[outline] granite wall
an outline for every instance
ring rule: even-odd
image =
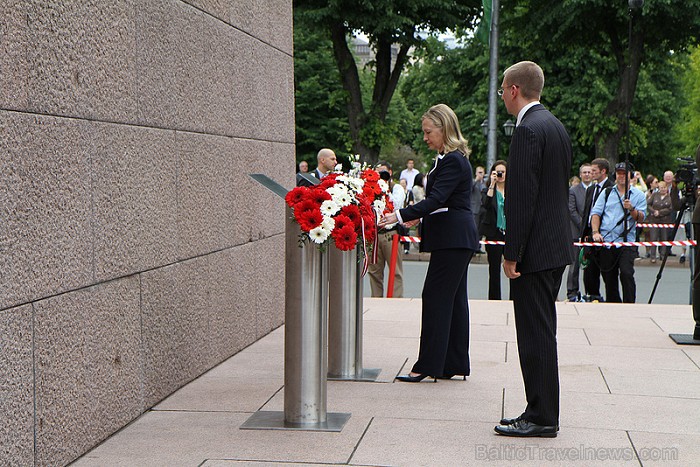
[[[65,465],[186,383],[284,323],[284,304],[278,293],[284,289],[284,208],[281,200],[246,176],[261,171],[291,189],[294,183],[294,128],[291,0],[0,0],[0,465]]]

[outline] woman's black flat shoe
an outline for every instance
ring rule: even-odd
[[[400,381],[407,382],[417,383],[430,376],[426,374],[420,374],[415,376],[411,376],[409,373],[408,375],[404,375],[398,376],[395,378]],[[434,382],[437,382],[437,379],[433,377]]]

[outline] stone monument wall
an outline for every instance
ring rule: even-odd
[[[282,200],[249,178],[247,173],[262,172],[289,188],[294,184],[294,122],[291,0],[2,0],[0,8],[0,465],[63,465],[70,462],[186,383],[284,323],[284,206]]]

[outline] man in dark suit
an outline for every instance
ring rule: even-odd
[[[568,182],[572,161],[572,148],[569,136],[563,125],[539,101],[544,82],[544,73],[536,63],[525,61],[513,65],[505,71],[500,94],[509,113],[518,118],[510,146],[506,184],[505,214],[508,224],[506,231],[503,269],[510,282],[511,297],[513,301],[518,349],[527,402],[526,410],[519,417],[503,419],[494,430],[500,435],[526,437],[556,437],[559,427],[559,386],[556,329],[557,322],[555,300],[565,267],[572,262],[572,254],[568,213]]]
[[[591,185],[591,164],[585,163],[580,166],[579,175],[582,182],[569,188],[568,208],[571,221],[571,230],[573,242],[577,242],[581,238],[582,221],[582,217],[585,205],[585,196],[587,188]],[[570,265],[567,280],[567,297],[569,301],[580,301],[579,282],[579,264],[578,260],[580,248],[572,245],[574,256],[574,262]]]
[[[700,247],[695,246],[694,271],[692,283],[692,303],[693,316],[695,323],[693,334],[693,339],[700,340]],[[696,197],[694,210],[692,214],[692,224],[694,239],[700,239],[700,197],[698,197],[696,191]],[[696,165],[700,166],[700,144],[696,150]]]
[[[320,180],[333,170],[337,164],[337,160],[336,155],[332,149],[324,148],[317,153],[317,168],[309,174]],[[297,174],[297,186],[311,186],[312,184]]]
[[[609,177],[610,165],[606,159],[598,158],[591,161],[591,175],[593,182],[586,192],[581,228],[581,241],[592,241],[592,234],[590,222],[590,216],[591,210],[601,193],[605,193],[605,189],[614,185]],[[586,293],[585,301],[602,301],[602,297],[600,291],[601,273],[596,254],[592,252],[588,256],[588,266],[584,269],[583,280]]]

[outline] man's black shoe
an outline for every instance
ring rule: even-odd
[[[497,425],[494,429],[499,435],[518,437],[544,437],[553,438],[557,436],[558,426],[544,426],[535,424],[526,420],[516,420],[513,424],[507,425]]]
[[[515,418],[503,418],[500,420],[500,424],[503,425],[511,425],[515,423],[516,421],[520,421],[521,420],[521,416],[519,416]]]

